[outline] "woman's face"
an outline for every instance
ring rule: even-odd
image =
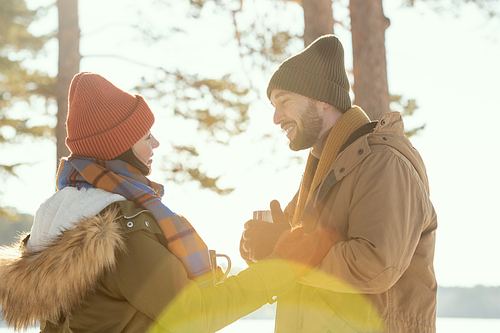
[[[137,158],[141,162],[148,167],[151,172],[152,156],[154,155],[153,150],[159,146],[159,143],[149,130],[141,139],[132,146],[132,150]]]

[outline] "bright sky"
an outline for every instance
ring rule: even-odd
[[[500,20],[488,21],[471,5],[461,10],[458,18],[448,13],[436,13],[422,4],[413,9],[398,8],[399,0],[385,0],[385,12],[392,22],[386,33],[389,84],[390,92],[415,99],[420,107],[412,118],[406,120],[408,128],[426,123],[425,131],[411,140],[426,162],[431,188],[431,196],[439,217],[435,264],[439,284],[446,286],[500,285],[500,266],[497,259],[500,254],[500,220],[497,210],[500,186],[497,125],[500,121],[500,108],[497,102],[500,72]],[[279,128],[272,124],[273,109],[265,98],[251,109],[251,123],[247,133],[234,139],[229,148],[216,148],[201,144],[207,170],[213,175],[222,174],[219,185],[237,188],[230,196],[221,196],[199,189],[195,184],[179,185],[167,184],[164,202],[173,210],[187,217],[196,228],[210,248],[231,256],[234,266],[246,267],[239,256],[238,247],[244,222],[251,218],[253,210],[268,209],[269,202],[276,198],[285,206],[297,190],[305,163],[288,165],[290,156],[306,156],[308,152],[290,153],[286,139]],[[87,0],[80,2],[81,54],[126,54],[129,58],[166,67],[181,65],[195,73],[236,73],[243,76],[234,45],[230,42],[232,33],[231,18],[219,16],[192,28],[196,33],[187,33],[161,44],[139,46],[138,35],[124,24],[136,20],[135,7],[116,0],[106,1]],[[52,145],[35,144],[21,149],[31,160],[44,162],[21,168],[22,180],[8,182],[9,195],[2,197],[2,204],[16,206],[20,211],[33,214],[41,201],[53,192],[53,173],[55,149]],[[129,91],[150,70],[115,59],[91,57],[82,59],[81,70],[100,73],[118,86]],[[166,117],[159,106],[149,102],[157,117],[153,132],[161,143],[158,153],[165,152],[176,137],[188,137],[195,142],[204,141],[194,131]],[[160,17],[164,29],[182,18],[171,9],[148,12],[150,7],[140,4],[146,17]],[[57,52],[49,48],[48,57],[42,64],[53,74],[57,67]],[[279,137],[277,146],[259,142],[258,133],[272,132]],[[346,62],[350,68],[350,35],[344,31],[336,28],[348,54]],[[257,87],[264,93],[269,75],[260,79]],[[50,30],[55,24],[43,21],[37,28]],[[292,17],[302,24],[301,12],[297,8]],[[162,182],[162,176],[155,171],[150,179]],[[121,23],[102,30],[98,28]],[[162,162],[157,157],[154,167]],[[245,0],[249,7],[254,2]]]

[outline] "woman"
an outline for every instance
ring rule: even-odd
[[[70,86],[66,144],[73,154],[61,161],[57,178],[58,191],[41,205],[36,214],[31,232],[20,244],[19,249],[2,249],[0,257],[0,303],[3,319],[8,325],[18,329],[39,323],[43,332],[214,332],[291,290],[297,279],[318,264],[333,244],[333,232],[329,230],[303,236],[300,227],[285,235],[268,258],[216,285],[206,245],[186,219],[174,213],[162,203],[163,187],[145,178],[151,171],[153,151],[159,144],[150,131],[155,119],[144,98],[121,90],[98,74],[83,72],[74,77]]]

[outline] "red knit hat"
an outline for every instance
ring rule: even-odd
[[[141,95],[132,95],[118,88],[99,74],[88,72],[82,72],[74,76],[70,86],[68,102],[67,133],[66,144],[73,154],[107,160],[113,159],[129,149],[147,133],[154,123],[154,115]]]

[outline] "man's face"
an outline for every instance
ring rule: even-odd
[[[320,108],[315,101],[307,97],[294,93],[276,89],[272,91],[270,99],[271,103],[275,108],[274,119],[274,123],[281,126],[290,141],[290,149],[297,151],[311,147],[317,142],[323,126],[323,120],[320,114]]]

